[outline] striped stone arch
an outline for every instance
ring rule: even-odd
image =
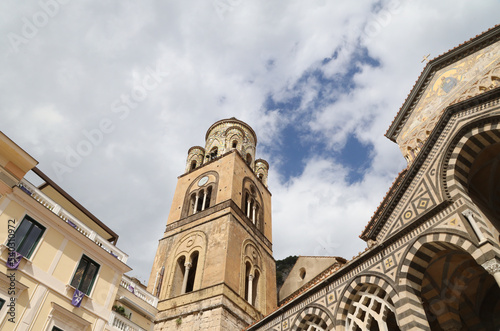
[[[473,162],[482,150],[491,145],[496,143],[500,143],[500,117],[496,116],[471,123],[458,132],[448,148],[442,168],[442,174],[444,191],[449,199],[452,199],[461,193],[467,193],[467,182],[469,173]]]
[[[426,314],[423,307],[421,299],[421,285],[425,271],[435,253],[448,249],[460,250],[469,253],[476,262],[480,264],[485,262],[484,254],[475,244],[465,238],[455,234],[442,232],[440,233],[432,233],[423,235],[416,239],[409,247],[405,253],[405,257],[400,264],[398,275],[399,288],[398,289],[399,295],[405,299],[405,303],[399,308],[407,314],[412,317],[400,325],[402,330],[430,330],[428,324]]]
[[[342,298],[338,305],[336,317],[336,326],[341,330],[345,327],[347,315],[352,302],[353,302],[358,291],[363,285],[368,284],[373,285],[380,288],[386,292],[388,296],[392,301],[395,307],[399,306],[400,297],[399,295],[392,285],[385,279],[380,276],[372,275],[360,275],[353,280],[346,288],[343,292],[341,296]]]
[[[301,313],[297,314],[297,315],[292,324],[291,330],[298,331],[303,331],[310,330],[311,325],[312,326],[311,330],[318,330],[325,331],[334,330],[334,320],[333,316],[326,308],[316,304],[310,304],[303,309]]]

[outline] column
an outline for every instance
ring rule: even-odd
[[[486,239],[482,233],[473,216],[473,212],[469,209],[466,210],[461,213],[466,217],[478,238],[480,244],[487,240]]]
[[[482,267],[495,278],[496,281],[500,288],[500,265],[499,261],[495,258],[492,259],[482,264]]]
[[[202,206],[201,210],[203,211],[205,209],[205,205],[207,196],[207,192],[203,191],[203,199]]]
[[[183,280],[181,294],[187,293],[186,292],[187,283],[188,279],[189,271],[192,265],[191,262],[187,262],[184,264],[185,268],[184,276]]]
[[[248,303],[252,304],[252,300],[253,292],[252,294],[253,284],[253,276],[251,273],[248,277],[248,293],[247,298]]]
[[[247,215],[245,215],[249,218],[250,218],[251,204],[251,200],[252,199],[248,198],[247,203]]]
[[[254,204],[252,208],[252,219],[254,226],[256,222],[256,205]]]
[[[194,215],[197,211],[197,209],[199,198],[199,191],[196,195],[194,206],[193,213]]]

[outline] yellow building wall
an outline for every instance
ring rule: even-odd
[[[48,272],[53,260],[59,249],[64,238],[62,234],[53,229],[49,228],[44,232],[43,240],[39,246],[35,253],[31,258],[33,263],[34,264],[41,269],[46,272]]]
[[[92,296],[93,300],[100,305],[105,306],[107,298],[109,294],[112,289],[112,282],[115,276],[115,271],[111,268],[106,265],[101,265],[99,269],[98,278],[94,285]],[[110,300],[107,308],[112,309],[112,300]],[[113,297],[117,294],[114,292]],[[118,289],[114,288],[115,292]]]
[[[0,227],[0,240],[1,244],[6,243],[8,236],[8,226],[9,222],[8,221],[13,219],[16,221],[15,226],[17,226],[21,220],[25,213],[25,209],[17,203],[12,200],[7,206],[4,211],[0,216],[0,224],[4,225]]]
[[[55,278],[64,283],[69,284],[72,276],[76,268],[76,265],[80,259],[83,251],[82,248],[70,241],[69,240],[64,250],[64,254],[62,254],[52,274]]]

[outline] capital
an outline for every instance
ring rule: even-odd
[[[191,268],[192,264],[191,262],[190,262],[185,262],[184,266],[186,266],[184,267],[188,269]]]
[[[500,265],[499,261],[495,258],[494,258],[482,264],[482,267],[489,273],[493,275],[494,274],[500,272]]]
[[[463,215],[468,218],[472,216],[473,216],[473,214],[472,210],[468,209],[467,209],[463,211],[462,214]]]

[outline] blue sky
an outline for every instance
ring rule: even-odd
[[[257,156],[270,162],[269,188],[273,195],[273,251],[277,259],[292,255],[336,255],[349,259],[367,246],[358,237],[398,173],[406,166],[397,146],[383,136],[424,67],[423,56],[430,53],[433,58],[497,24],[500,5],[499,1],[367,1],[257,1],[240,0],[119,2],[110,4],[92,0],[83,2],[49,0],[22,2],[7,0],[0,4],[0,87],[0,129],[40,162],[38,167],[121,236],[117,245],[130,255],[131,274],[147,281],[157,245],[165,226],[177,178],[184,171],[187,152],[192,145],[204,145],[205,132],[214,121],[235,116],[251,125],[258,137]]]

